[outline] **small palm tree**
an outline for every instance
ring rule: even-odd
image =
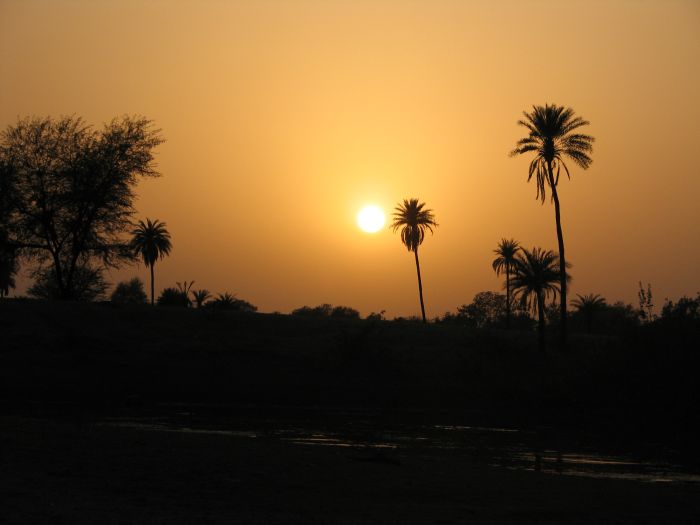
[[[192,304],[189,298],[190,290],[194,283],[194,281],[189,282],[189,284],[186,280],[182,282],[184,283],[176,282],[177,287],[180,293],[182,294],[184,303],[189,307]]]
[[[498,245],[494,252],[497,256],[492,263],[493,268],[497,276],[505,271],[506,279],[506,326],[510,327],[511,307],[511,299],[510,276],[516,261],[516,254],[520,248],[518,242],[512,239],[508,240],[503,238]]]
[[[209,291],[205,289],[197,290],[191,291],[196,304],[197,308],[201,308],[207,300],[212,297]]]
[[[166,228],[166,224],[157,220],[153,221],[146,219],[146,223],[139,221],[137,228],[132,231],[132,236],[131,247],[134,253],[142,258],[145,265],[150,267],[151,285],[151,304],[154,305],[154,265],[158,259],[162,259],[169,254],[172,248],[171,238],[169,233]]]
[[[583,169],[587,169],[593,161],[589,155],[592,151],[593,136],[573,132],[590,122],[575,116],[573,109],[555,105],[534,106],[531,113],[524,112],[525,120],[519,120],[518,124],[529,129],[529,135],[519,140],[510,156],[534,152],[536,157],[530,162],[528,180],[536,175],[537,196],[544,204],[546,187],[550,188],[555,208],[555,217],[560,263],[560,288],[561,342],[563,348],[566,344],[567,292],[566,265],[563,235],[562,231],[559,199],[557,189],[561,167],[570,178],[568,166],[564,162],[565,157],[572,160]]]
[[[586,322],[587,330],[589,334],[592,332],[592,323],[595,312],[601,310],[606,306],[606,302],[604,298],[598,294],[590,294],[582,296],[578,293],[576,298],[570,303],[583,315]]]
[[[552,251],[534,247],[532,251],[522,248],[515,261],[512,284],[514,296],[519,297],[523,307],[538,314],[539,341],[540,350],[545,351],[545,301],[550,296],[554,298],[559,291],[559,257]]]
[[[392,227],[393,231],[401,230],[401,238],[402,242],[410,252],[414,252],[417,273],[420,303],[423,323],[427,323],[423,297],[422,284],[418,252],[418,248],[422,243],[424,239],[426,230],[432,232],[438,225],[435,220],[432,210],[424,208],[426,203],[419,203],[419,199],[404,199],[403,203],[398,205],[395,209]]]

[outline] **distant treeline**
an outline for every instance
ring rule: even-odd
[[[643,289],[640,284],[639,306],[618,301],[610,304],[600,295],[577,296],[570,304],[570,323],[572,332],[605,335],[618,335],[645,324],[700,321],[700,292],[694,297],[684,295],[675,302],[666,298],[659,315],[654,314],[650,297],[652,288]],[[537,322],[530,310],[517,301],[512,304],[508,313],[506,295],[491,291],[484,291],[475,294],[472,301],[459,306],[455,312],[447,312],[433,319],[435,324],[446,324],[478,329],[509,329],[529,331],[536,330]],[[176,287],[166,287],[161,292],[155,304],[162,307],[207,308],[250,313],[259,311],[257,306],[228,292],[213,295],[206,289],[192,290],[193,282],[176,283]],[[291,311],[291,315],[299,317],[358,320],[362,318],[358,309],[347,306],[324,303],[316,306],[305,305]],[[148,300],[143,281],[136,277],[117,284],[109,298],[110,303],[124,305],[148,304]],[[551,329],[558,328],[560,306],[556,300],[545,306],[546,322]],[[370,313],[365,319],[375,321],[420,322],[422,318],[418,316],[386,318],[383,311]],[[35,284],[29,291],[35,298],[49,299],[53,297],[53,291]],[[103,301],[106,284],[99,287],[90,287],[86,299]]]

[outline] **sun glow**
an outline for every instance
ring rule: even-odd
[[[380,230],[385,225],[385,216],[383,211],[377,206],[373,205],[369,205],[362,208],[357,215],[357,224],[362,230],[368,233],[374,233]]]

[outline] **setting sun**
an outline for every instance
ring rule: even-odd
[[[362,208],[357,215],[357,225],[364,231],[370,233],[375,233],[383,227],[385,223],[385,219],[384,212],[377,206],[373,205],[369,205]]]

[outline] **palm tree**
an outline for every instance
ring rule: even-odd
[[[518,124],[529,129],[529,135],[519,140],[510,156],[532,152],[536,154],[529,167],[528,182],[535,174],[537,187],[537,197],[544,203],[546,186],[550,188],[555,208],[555,217],[560,263],[560,285],[561,345],[565,348],[567,335],[566,325],[567,311],[566,261],[561,221],[560,206],[557,188],[561,167],[570,178],[568,166],[564,163],[564,157],[568,157],[583,169],[587,169],[593,161],[588,154],[592,152],[593,136],[573,132],[577,129],[590,123],[580,117],[575,117],[573,109],[553,105],[534,106],[531,113],[524,112],[525,120],[519,120]]]
[[[201,308],[207,300],[211,298],[211,294],[208,290],[204,289],[194,290],[193,289],[192,294],[196,304],[197,308]]]
[[[188,307],[192,304],[189,298],[190,290],[194,283],[194,281],[189,282],[189,284],[186,280],[182,282],[184,283],[176,282],[177,288],[182,295],[184,304]]]
[[[539,343],[540,348],[543,352],[545,348],[545,302],[548,297],[555,297],[560,290],[559,285],[559,258],[554,252],[535,247],[530,251],[523,247],[517,256],[513,269],[513,278],[512,283],[514,296],[519,297],[523,307],[537,313],[538,319]]]
[[[172,246],[169,233],[166,228],[166,224],[157,220],[153,221],[146,219],[146,223],[139,221],[137,228],[132,231],[131,248],[136,256],[141,256],[145,265],[150,267],[151,285],[151,302],[154,306],[154,265],[158,259],[162,259],[170,253]]]
[[[594,313],[600,310],[606,306],[606,302],[604,298],[598,294],[590,294],[582,296],[578,293],[576,298],[571,303],[584,317],[586,322],[587,330],[589,334],[592,332],[592,324]]]
[[[507,240],[503,238],[498,245],[494,252],[497,256],[492,263],[493,268],[498,276],[504,271],[506,275],[506,327],[510,327],[511,305],[510,274],[516,261],[516,255],[520,247],[517,241],[513,239]]]
[[[392,229],[395,232],[401,228],[401,238],[402,242],[410,252],[414,252],[417,272],[420,303],[423,323],[427,323],[426,318],[423,296],[421,275],[418,254],[418,247],[423,242],[426,230],[433,232],[433,228],[438,227],[431,209],[424,209],[426,203],[419,203],[419,199],[404,199],[403,203],[398,205],[395,209]]]

